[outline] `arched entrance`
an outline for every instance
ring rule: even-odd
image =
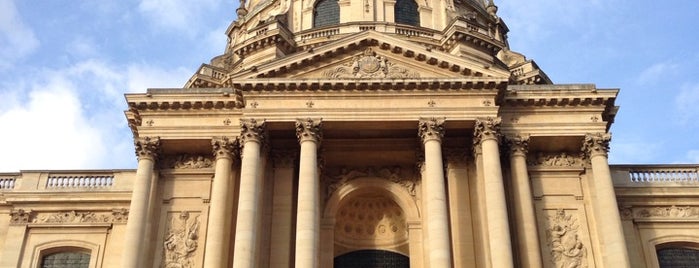
[[[354,268],[358,267],[367,268],[409,268],[409,257],[398,253],[381,250],[360,250],[351,252],[335,257],[334,262],[334,268]]]

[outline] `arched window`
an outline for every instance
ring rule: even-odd
[[[656,251],[660,268],[674,268],[695,267],[699,267],[699,252],[695,244],[679,243],[671,243],[673,244],[660,245]]]
[[[319,0],[315,4],[313,12],[313,27],[319,27],[337,24],[339,24],[340,20],[340,10],[338,0]]]
[[[60,251],[56,251],[52,253],[46,254],[42,256],[40,266],[38,267],[45,268],[88,268],[90,263],[91,256],[89,252],[82,249],[74,248],[70,248]]]
[[[405,24],[415,26],[420,26],[420,19],[418,10],[418,6],[415,0],[397,0],[394,7],[394,12],[395,22],[399,24]]]

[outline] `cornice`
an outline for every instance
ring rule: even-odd
[[[517,107],[540,106],[558,107],[565,106],[597,106],[601,105],[614,107],[614,104],[619,91],[618,89],[597,89],[594,85],[584,84],[572,85],[510,85],[504,95],[503,102],[503,106]]]
[[[244,107],[244,103],[242,93],[238,90],[230,88],[193,88],[191,89],[150,89],[144,94],[127,94],[126,99],[131,113],[136,113],[143,110],[229,110],[238,109]]]
[[[498,90],[505,89],[508,83],[507,79],[501,78],[473,78],[466,80],[458,78],[436,79],[427,78],[423,79],[418,78],[414,79],[280,79],[273,78],[269,79],[243,79],[232,82],[233,88],[245,91],[335,91],[392,90],[435,90],[439,89],[454,90]]]

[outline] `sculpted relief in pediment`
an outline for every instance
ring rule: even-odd
[[[417,72],[398,65],[384,57],[376,54],[372,49],[368,48],[361,54],[355,57],[350,61],[344,64],[332,68],[323,72],[323,78],[420,78],[420,74]]]

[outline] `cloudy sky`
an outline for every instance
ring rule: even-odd
[[[126,108],[123,93],[143,92],[150,87],[181,87],[200,65],[223,51],[226,39],[223,33],[235,15],[238,0],[77,0],[69,1],[47,0],[0,0],[0,172],[45,169],[111,169],[136,168],[132,139],[123,114]],[[509,35],[511,47],[535,60],[556,83],[596,83],[599,88],[622,88],[617,104],[622,107],[613,129],[611,163],[699,163],[699,51],[696,44],[699,39],[696,20],[699,0],[658,1],[642,0],[502,0],[496,2],[511,31]]]

